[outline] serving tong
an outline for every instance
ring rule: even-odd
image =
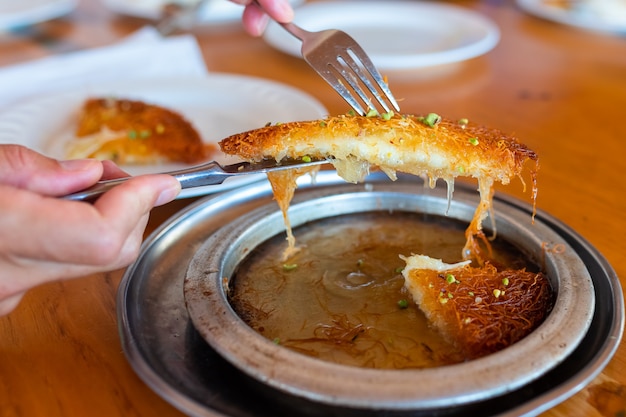
[[[264,173],[281,170],[320,165],[328,162],[328,160],[322,159],[320,160],[284,159],[279,163],[272,159],[267,159],[256,163],[243,162],[227,165],[221,165],[215,161],[175,171],[164,173],[174,176],[180,183],[182,189],[221,184],[228,178],[245,175]],[[68,200],[93,202],[104,193],[134,177],[124,177],[116,179],[100,181],[91,187],[81,191],[63,196],[62,198]]]

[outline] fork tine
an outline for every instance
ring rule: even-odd
[[[359,115],[363,116],[367,113],[365,110],[355,98],[350,91],[335,74],[336,69],[329,64],[326,68],[315,67],[318,74],[332,86],[334,90],[340,94],[340,95]],[[363,101],[368,102],[367,97],[363,98],[362,91],[359,95]],[[348,80],[348,82],[353,89],[353,81]]]
[[[366,105],[368,109],[370,108],[374,108],[371,98],[365,93],[359,84],[360,79],[374,95],[378,95],[368,78],[364,78],[364,74],[359,74],[359,69],[352,68],[350,64],[344,60],[342,56],[339,56],[337,63],[336,61],[337,66],[330,64],[328,65],[332,68],[349,84],[351,88],[360,98]],[[388,112],[390,108],[382,101],[382,105],[386,112]],[[375,97],[380,103],[381,97]]]
[[[347,50],[347,54],[341,55],[341,58],[345,63],[358,77],[374,96],[387,113],[391,110],[384,99],[380,94],[378,89],[371,83],[370,78],[360,68],[365,68],[369,73],[386,98],[396,111],[399,111],[399,106],[388,86],[384,81],[381,75],[369,58],[364,50],[351,38],[346,34],[345,36],[354,43]],[[362,97],[364,96],[362,91],[356,91]]]

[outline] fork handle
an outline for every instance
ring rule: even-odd
[[[166,173],[177,179],[181,185],[181,189],[191,188],[200,186],[221,184],[229,177],[233,175],[224,171],[217,162],[212,161],[208,163],[192,167]],[[132,176],[108,180],[100,181],[87,189],[60,197],[63,199],[77,201],[93,202],[106,192],[132,178]]]

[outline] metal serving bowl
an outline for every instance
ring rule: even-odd
[[[190,318],[200,335],[225,359],[254,379],[297,400],[302,399],[330,407],[377,410],[426,410],[463,406],[503,395],[537,379],[566,359],[584,337],[593,318],[595,301],[593,283],[583,261],[563,238],[540,220],[533,223],[527,211],[497,200],[493,203],[498,236],[514,244],[546,272],[556,293],[554,308],[543,323],[529,335],[508,348],[482,358],[458,364],[418,370],[382,370],[339,365],[304,355],[274,343],[253,330],[234,312],[227,298],[228,281],[238,266],[250,251],[275,235],[285,232],[284,220],[275,202],[260,207],[227,224],[207,239],[194,255],[187,270],[184,286],[185,301]],[[386,210],[445,215],[469,223],[477,204],[477,192],[471,188],[458,185],[449,208],[446,190],[441,188],[431,189],[400,181],[358,185],[338,184],[307,188],[297,192],[289,212],[293,228],[309,222],[337,215]]]

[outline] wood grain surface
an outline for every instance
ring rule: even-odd
[[[514,134],[540,155],[538,208],[553,215],[578,232],[606,257],[624,283],[626,275],[626,182],[619,178],[626,168],[626,38],[581,30],[538,19],[521,11],[512,0],[463,0],[446,2],[476,10],[495,21],[501,29],[501,40],[494,50],[484,56],[461,63],[426,69],[385,73],[404,113],[435,112],[453,118],[465,117]],[[154,393],[132,370],[121,348],[117,326],[115,297],[122,270],[43,286],[29,292],[15,312],[0,319],[0,416],[92,417],[133,416],[181,416],[181,412]],[[333,114],[346,112],[348,106],[303,61],[272,49],[263,40],[249,37],[237,23],[192,29],[200,45],[209,71],[252,75],[288,83],[318,98]],[[4,66],[56,54],[110,44],[149,23],[144,20],[116,15],[96,0],[83,0],[75,11],[68,16],[0,36],[0,65]],[[626,347],[623,343],[602,373],[575,395],[541,415],[547,417],[616,417],[626,415]],[[194,200],[179,200],[153,211],[147,233]],[[497,191],[528,201],[529,196],[518,182]]]

